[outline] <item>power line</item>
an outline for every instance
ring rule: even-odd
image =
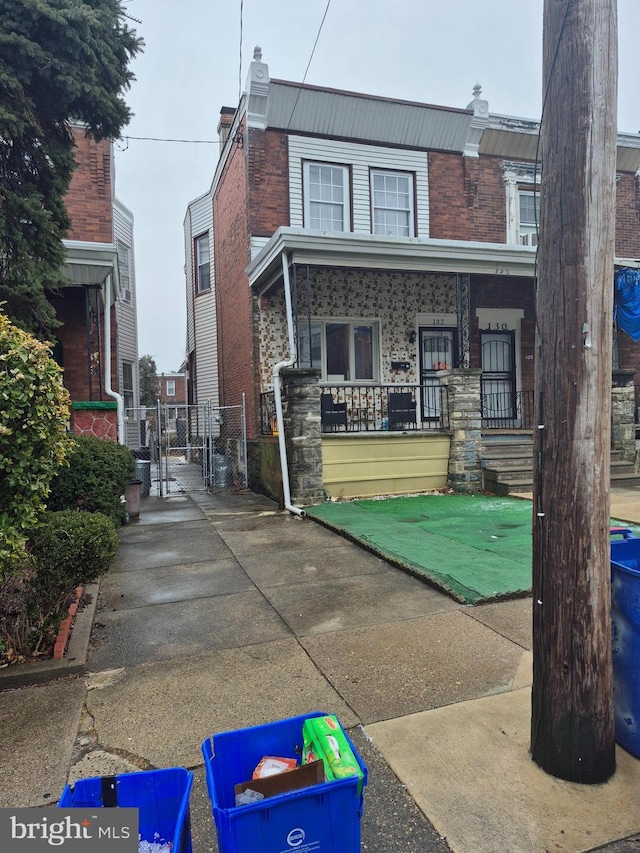
[[[135,140],[174,143],[197,144],[218,144],[218,141],[214,140],[183,139],[173,138],[164,138],[140,136],[134,136],[127,135],[120,137],[119,141],[124,141]]]

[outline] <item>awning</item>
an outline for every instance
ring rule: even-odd
[[[114,244],[64,240],[63,243],[67,251],[67,257],[63,271],[70,284],[80,286],[103,285],[108,275],[113,273],[116,280],[115,272],[117,268],[117,250]]]

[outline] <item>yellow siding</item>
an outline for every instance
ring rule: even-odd
[[[420,434],[416,435],[379,433],[372,436],[365,434],[348,436],[336,434],[322,437],[324,487],[329,497],[346,498],[409,493],[446,488],[450,436]]]

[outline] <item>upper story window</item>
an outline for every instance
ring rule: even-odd
[[[309,229],[328,231],[350,231],[349,180],[349,173],[346,166],[307,162],[304,165],[304,204],[305,224]]]
[[[122,366],[122,393],[124,406],[125,410],[133,409],[134,404],[134,376],[133,365],[132,363],[123,361]]]
[[[310,328],[301,328],[299,334],[300,366],[309,366],[320,367],[322,380],[336,383],[378,380],[379,344],[378,322],[367,320],[312,320]]]
[[[537,245],[538,239],[538,231],[540,219],[540,194],[538,193],[519,191],[519,213],[518,234],[520,244],[533,246]]]
[[[196,292],[200,293],[211,290],[210,277],[210,260],[209,237],[208,233],[195,238],[196,277]]]
[[[117,253],[118,273],[120,285],[120,296],[121,300],[131,302],[130,275],[130,252],[129,247],[117,240]]]
[[[373,233],[379,235],[410,237],[415,236],[414,230],[413,193],[413,181],[411,175],[392,172],[371,171],[371,190]]]
[[[166,380],[166,397],[175,397],[175,380]]]

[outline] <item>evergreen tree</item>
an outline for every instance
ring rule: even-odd
[[[151,355],[142,355],[139,360],[140,401],[142,406],[155,407],[157,399],[160,393],[160,383],[157,374],[157,369],[155,361]]]
[[[64,202],[75,164],[70,121],[85,123],[89,135],[96,139],[118,138],[131,117],[123,96],[133,78],[128,63],[142,47],[142,42],[129,27],[120,0],[0,0],[0,302],[5,302],[4,310],[16,324],[43,337],[58,325],[44,290],[66,284],[61,268],[65,257],[62,241],[69,224]]]

